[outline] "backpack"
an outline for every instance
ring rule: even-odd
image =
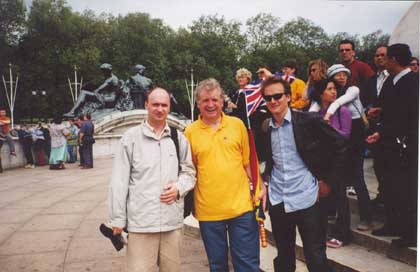
[[[194,197],[193,199],[194,193],[193,195],[194,190],[190,190],[184,198],[184,218],[185,218],[191,214],[194,210]],[[170,127],[170,132],[171,138],[173,141],[175,145],[177,155],[178,159],[178,171],[181,171],[180,162],[179,145],[178,136],[178,132],[176,128],[171,126]]]

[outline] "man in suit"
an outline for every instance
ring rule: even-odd
[[[368,115],[370,126],[375,130],[378,121],[380,109],[378,106],[379,102],[379,97],[384,83],[389,76],[389,72],[386,70],[387,56],[387,46],[381,45],[376,50],[374,58],[374,62],[377,69],[376,73],[369,80],[367,86],[366,98],[364,107],[368,109]],[[383,204],[383,176],[384,172],[383,165],[381,159],[383,156],[381,150],[377,144],[370,146],[369,148],[372,153],[373,159],[373,168],[379,184],[378,189],[378,194],[374,200],[372,200],[373,205]]]
[[[401,238],[392,240],[393,245],[400,247],[407,247],[416,246],[417,234],[417,187],[418,157],[418,128],[419,106],[419,76],[410,70],[411,52],[407,44],[394,44],[388,47],[387,54],[388,59],[386,67],[390,74],[382,89],[379,104],[381,111],[381,125],[378,130],[367,138],[367,143],[378,143],[383,151],[384,165],[386,171],[384,175],[386,220],[383,227],[371,233],[380,236],[401,236]]]
[[[266,166],[264,178],[268,183],[269,214],[278,253],[274,261],[275,271],[292,272],[296,270],[295,259],[296,226],[303,241],[303,249],[309,271],[322,272],[331,271],[326,256],[326,220],[323,215],[317,198],[328,195],[330,186],[338,186],[342,179],[345,162],[346,146],[345,139],[316,113],[292,111],[289,107],[291,99],[291,89],[288,82],[278,77],[271,77],[262,84],[261,91],[266,102],[267,107],[273,116],[268,125],[266,136],[267,149]]]

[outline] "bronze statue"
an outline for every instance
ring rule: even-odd
[[[152,80],[144,76],[145,66],[139,64],[134,67],[134,71],[137,73],[128,79],[127,85],[130,90],[131,99],[133,100],[135,109],[144,109],[144,105],[147,91],[151,88],[152,84]]]
[[[64,114],[64,117],[73,117],[82,114],[89,113],[101,108],[114,108],[117,101],[120,90],[121,85],[117,77],[112,74],[112,65],[107,63],[103,63],[100,67],[105,78],[106,78],[104,82],[99,87],[92,91],[82,90],[74,106],[68,113]]]

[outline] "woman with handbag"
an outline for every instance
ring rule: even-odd
[[[349,140],[349,148],[348,173],[350,178],[349,182],[355,189],[358,201],[360,221],[356,229],[364,231],[370,230],[372,226],[372,212],[369,194],[365,183],[363,166],[364,160],[363,154],[364,150],[364,140],[366,135],[367,125],[364,120],[364,116],[363,107],[359,97],[360,91],[358,87],[350,85],[350,70],[341,64],[334,64],[327,71],[327,75],[329,79],[333,79],[338,87],[338,98],[329,106],[324,118],[328,123],[333,114],[343,105],[347,106],[351,113],[352,119],[352,128]],[[320,107],[319,103],[313,103],[309,111],[319,111]]]
[[[326,230],[327,230],[328,218],[327,220],[328,215],[332,215],[336,220],[330,232],[326,243],[328,247],[337,248],[349,243],[351,237],[350,224],[350,211],[348,199],[346,195],[346,183],[344,180],[337,184],[333,184],[332,188],[332,194],[319,200],[321,208],[323,212],[323,222],[324,220]],[[329,107],[337,98],[337,86],[333,79],[323,79],[318,81],[314,84],[313,99],[316,102],[321,106],[319,113],[321,117],[324,117]],[[352,118],[350,110],[345,106],[341,106],[330,118],[330,125],[337,130],[337,132],[347,139],[350,137],[351,131]],[[346,173],[342,173],[342,177],[346,175]]]
[[[50,170],[58,170],[65,169],[64,163],[67,159],[67,143],[66,136],[70,133],[67,129],[62,123],[61,117],[57,116],[53,119],[53,123],[50,128],[51,142],[51,152],[49,160]]]

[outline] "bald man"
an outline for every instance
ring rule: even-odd
[[[130,129],[123,135],[115,156],[110,183],[109,198],[110,224],[114,235],[120,235],[126,225],[129,232],[127,250],[127,271],[157,271],[157,264],[161,272],[180,271],[181,260],[180,254],[183,220],[183,197],[195,186],[195,169],[192,162],[190,149],[188,141],[182,133],[177,133],[179,148],[178,155],[174,140],[171,137],[171,130],[167,122],[167,116],[170,110],[170,97],[169,92],[161,88],[152,89],[146,98],[145,107],[148,112],[147,120],[140,125]]]

